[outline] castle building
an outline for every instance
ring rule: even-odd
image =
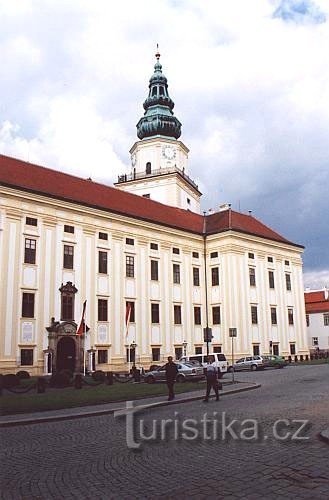
[[[306,319],[309,349],[311,353],[325,352],[329,352],[329,291],[327,287],[321,290],[306,290],[305,293]]]
[[[249,214],[238,213],[225,204],[212,214],[200,214],[200,190],[188,174],[188,148],[180,141],[181,125],[173,112],[174,107],[157,53],[154,73],[150,80],[148,96],[144,103],[145,114],[137,124],[138,141],[131,148],[131,168],[111,187],[2,155],[0,159],[0,269],[1,277],[0,300],[0,373],[12,373],[24,369],[33,374],[47,374],[66,368],[77,371],[85,364],[89,370],[126,370],[131,362],[144,367],[161,362],[169,355],[177,356],[205,352],[204,329],[211,328],[210,352],[223,352],[230,360],[231,344],[228,328],[238,328],[235,343],[236,356],[271,352],[285,356],[294,355],[301,359],[309,354],[306,331],[302,268],[303,247],[288,240]],[[85,318],[81,335],[76,332],[86,300]]]

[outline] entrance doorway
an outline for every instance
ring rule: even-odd
[[[75,367],[76,347],[74,339],[71,337],[64,337],[59,340],[57,345],[56,368],[57,371],[60,371],[64,369],[68,369],[73,372],[75,371]]]

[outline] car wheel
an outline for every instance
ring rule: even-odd
[[[255,364],[251,365],[251,369],[252,371],[256,371],[257,369],[257,365],[253,365]]]
[[[177,376],[176,380],[178,383],[182,383],[185,382],[185,378],[184,375],[181,374]]]
[[[146,377],[146,382],[149,384],[153,384],[155,382],[155,378],[153,376],[150,376]]]
[[[223,377],[224,373],[220,371],[218,373],[218,379],[221,379]]]

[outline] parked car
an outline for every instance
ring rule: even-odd
[[[176,379],[177,382],[184,382],[188,380],[193,381],[199,380],[204,378],[204,374],[203,367],[188,363],[177,363],[178,373]],[[148,383],[153,383],[157,381],[166,381],[165,364],[155,370],[147,372],[144,377],[144,381]]]
[[[234,367],[234,371],[252,370],[253,371],[264,369],[265,367],[264,361],[262,356],[258,355],[254,356],[251,356],[243,357],[239,359],[232,365],[228,368],[228,372],[232,372]]]
[[[266,356],[263,356],[264,366],[265,368],[269,367],[274,368],[282,368],[286,366],[287,366],[287,361],[283,358],[277,355],[270,355]]]
[[[219,377],[222,378],[223,374],[227,372],[228,368],[228,363],[224,354],[222,353],[210,353],[210,355],[214,357],[215,366],[219,369]],[[196,354],[194,355],[187,355],[180,358],[180,362],[185,363],[192,363],[197,364],[203,367],[207,365],[207,354]]]

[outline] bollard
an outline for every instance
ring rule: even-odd
[[[288,357],[288,362],[291,363],[292,362],[292,358],[290,354]]]
[[[40,394],[45,393],[46,389],[46,380],[42,377],[38,377],[37,382],[37,393]]]
[[[136,382],[140,382],[141,380],[141,371],[139,369],[135,369],[133,373],[134,381]]]
[[[82,374],[78,373],[80,374],[76,374],[74,380],[74,385],[75,389],[81,389],[82,387]]]
[[[110,371],[106,373],[106,384],[109,385],[113,385],[114,380],[113,377],[113,372]]]

